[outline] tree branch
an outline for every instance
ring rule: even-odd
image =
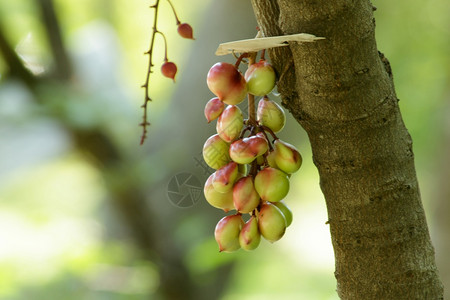
[[[57,18],[52,0],[38,0],[37,4],[41,12],[42,19],[46,32],[50,46],[55,65],[55,77],[62,79],[69,79],[72,74],[72,69],[69,57],[64,44],[59,23]]]
[[[9,43],[5,34],[3,30],[3,24],[0,24],[0,51],[9,70],[9,76],[17,78],[21,80],[27,84],[31,89],[35,85],[36,79],[31,73],[28,69],[26,69],[21,60],[13,48]]]

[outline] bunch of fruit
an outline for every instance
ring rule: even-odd
[[[302,157],[296,148],[278,138],[275,134],[282,130],[286,121],[284,110],[267,96],[275,86],[276,76],[272,66],[262,58],[259,62],[250,64],[244,76],[238,69],[240,58],[235,65],[227,63],[217,63],[210,68],[207,77],[207,86],[217,96],[208,101],[205,107],[205,116],[208,122],[217,119],[216,134],[207,139],[203,148],[203,157],[207,165],[216,170],[207,180],[204,187],[204,195],[209,204],[226,212],[236,210],[235,214],[226,216],[219,221],[215,229],[215,237],[220,251],[231,252],[239,249],[252,250],[258,247],[262,235],[269,242],[275,242],[281,238],[292,221],[292,212],[282,200],[289,192],[289,176],[301,167]],[[249,117],[245,120],[241,109],[237,106],[248,96],[249,104]],[[256,96],[262,96],[256,109],[254,102]],[[250,214],[248,220],[244,223],[243,214]]]

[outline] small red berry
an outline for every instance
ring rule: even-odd
[[[174,83],[175,81],[175,76],[177,72],[177,67],[175,63],[167,61],[165,61],[161,68],[161,72],[163,75],[164,76],[173,79]]]
[[[188,39],[194,39],[193,36],[193,30],[191,26],[187,23],[183,23],[178,25],[178,29],[177,30],[181,37]]]

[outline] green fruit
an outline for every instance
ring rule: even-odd
[[[278,168],[276,164],[275,157],[275,151],[273,150],[269,152],[266,158],[269,166],[273,168]]]
[[[263,96],[271,92],[275,85],[276,76],[274,70],[270,64],[264,60],[260,60],[259,62],[254,64],[250,65],[245,74],[245,80],[247,81],[248,93],[258,96]]]
[[[241,248],[248,251],[256,249],[259,246],[261,238],[261,235],[258,228],[258,221],[256,217],[252,216],[242,228],[239,237],[239,241]]]
[[[264,155],[260,155],[262,156],[258,156],[256,159],[257,164],[260,165],[264,165],[265,161],[264,159]]]
[[[255,178],[254,184],[257,192],[260,196],[262,200],[266,201],[275,202],[282,200],[287,194],[289,190],[289,179],[287,175],[281,171],[272,167],[268,167],[258,172]]]
[[[236,215],[226,216],[219,221],[216,226],[215,231],[215,238],[219,246],[219,252],[232,252],[240,249],[239,236],[242,227],[244,223],[240,214]]]
[[[216,125],[216,129],[219,135],[223,140],[227,142],[231,142],[238,138],[240,134],[243,127],[243,116],[240,108],[234,105],[228,105],[219,117]]]
[[[274,205],[278,208],[280,209],[280,210],[283,214],[286,220],[287,226],[286,224],[287,228],[292,223],[293,217],[292,211],[289,208],[284,202],[285,201],[281,201],[272,203]]]
[[[225,193],[221,193],[215,190],[212,183],[215,175],[214,172],[207,180],[204,187],[204,194],[205,198],[210,205],[216,208],[222,209],[226,212],[234,209],[233,198],[233,194],[232,190]]]
[[[234,184],[238,177],[238,166],[235,162],[231,162],[216,171],[212,181],[212,184],[215,190],[221,193],[226,193],[232,190]]]
[[[284,127],[286,122],[286,118],[285,113],[281,106],[266,97],[259,101],[257,112],[257,119],[260,124],[265,126],[271,129],[275,133],[281,131]]]
[[[238,180],[235,184],[233,188],[233,200],[234,206],[239,212],[244,213],[248,213],[254,210],[258,206],[260,202],[260,198],[254,187],[253,180],[252,176],[247,176]]]
[[[220,138],[217,133],[209,138],[205,143],[203,149],[203,156],[204,160],[208,166],[214,169],[218,169],[226,165],[230,161],[229,150],[229,144],[224,141]]]
[[[259,230],[261,234],[264,238],[270,242],[274,242],[280,239],[284,234],[287,226],[285,217],[282,213],[276,206],[272,204],[267,202],[262,205],[258,215],[258,224]]]
[[[239,178],[242,177],[246,176],[247,174],[247,164],[238,164]]]
[[[279,139],[274,141],[275,160],[276,164],[279,169],[288,174],[291,174],[297,171],[300,167],[302,163],[302,158],[300,154],[296,148],[292,145],[285,142]]]

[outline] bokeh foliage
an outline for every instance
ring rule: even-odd
[[[68,79],[50,77],[55,65],[37,3],[49,1],[0,0],[0,27],[27,67],[37,74],[35,87],[31,89],[18,78],[10,76],[7,62],[0,57],[0,256],[0,299],[133,299],[177,299],[170,291],[185,288],[185,299],[337,299],[333,274],[333,255],[328,231],[326,210],[306,135],[291,117],[281,136],[299,148],[304,158],[303,168],[292,177],[293,185],[287,200],[294,213],[294,222],[282,240],[274,244],[264,243],[253,253],[219,254],[213,236],[214,224],[224,215],[206,204],[202,196],[197,204],[189,208],[177,208],[167,198],[167,183],[179,172],[190,172],[203,182],[208,172],[198,164],[203,143],[216,129],[203,119],[203,106],[211,96],[204,81],[209,67],[218,60],[233,61],[232,57],[218,58],[213,54],[220,42],[252,37],[256,26],[250,5],[244,1],[218,1],[196,0],[189,4],[180,0],[173,0],[180,18],[194,26],[195,43],[177,37],[175,22],[167,3],[162,1],[160,29],[168,35],[169,58],[179,66],[176,85],[157,73],[163,58],[162,46],[155,52],[156,72],[152,75],[149,137],[144,146],[139,147],[141,109],[146,60],[142,54],[147,50],[152,13],[148,6],[153,3],[138,0],[54,1],[65,48],[71,60],[72,76]],[[433,212],[439,201],[449,200],[436,197],[441,166],[440,158],[443,151],[442,133],[447,114],[450,75],[449,2],[444,0],[394,2],[375,0],[378,48],[389,58],[404,120],[413,138],[419,181],[430,224],[437,223]]]

